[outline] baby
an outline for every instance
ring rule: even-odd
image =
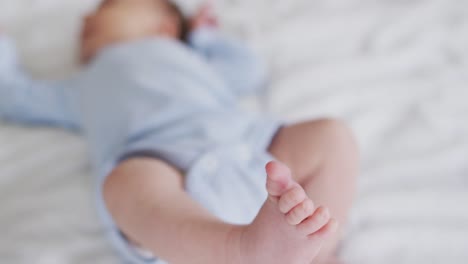
[[[86,18],[82,36],[81,51],[84,70],[72,79],[61,82],[34,81],[21,71],[13,45],[5,36],[0,39],[0,115],[2,119],[30,124],[59,126],[84,135],[89,143],[91,157],[97,178],[98,207],[108,235],[128,263],[160,263],[164,260],[176,264],[303,264],[332,262],[340,235],[338,222],[345,223],[352,200],[358,165],[357,147],[350,132],[340,121],[320,120],[288,125],[262,115],[248,113],[240,109],[237,103],[239,97],[254,93],[264,86],[266,74],[261,61],[242,44],[224,36],[216,29],[216,20],[207,6],[187,23],[177,6],[166,0],[106,0]]]

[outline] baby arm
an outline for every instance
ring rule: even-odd
[[[192,47],[206,57],[215,70],[225,81],[232,90],[239,96],[246,96],[257,92],[265,86],[267,77],[267,73],[265,65],[259,57],[243,43],[223,35],[217,30],[217,25],[216,18],[211,14],[210,7],[206,6],[196,15],[192,22],[192,31],[189,37],[189,42]]]
[[[31,79],[22,71],[18,62],[17,52],[11,40],[0,34],[0,119],[28,124],[48,125],[61,126],[72,129],[76,128],[75,118],[70,110],[68,102],[70,98],[70,89],[64,88],[63,85],[57,82],[37,81]]]

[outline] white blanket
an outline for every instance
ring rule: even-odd
[[[217,3],[227,29],[248,39],[270,64],[272,75],[271,89],[261,100],[260,106],[292,122],[317,117],[339,117],[349,122],[356,133],[362,150],[362,173],[357,200],[345,240],[340,250],[342,258],[351,264],[438,263],[464,264],[468,258],[468,51],[468,0],[420,0],[416,1],[378,0],[295,0],[282,1],[262,0],[224,0]],[[118,263],[117,258],[104,238],[94,211],[91,178],[84,145],[81,139],[56,130],[23,128],[4,124],[0,128],[0,263],[40,264],[85,263]],[[56,78],[65,76],[75,70],[76,39],[81,15],[95,5],[96,0],[65,1],[57,0],[0,0],[0,25],[16,38],[27,68],[37,76]],[[188,10],[192,10],[196,3],[189,1]]]

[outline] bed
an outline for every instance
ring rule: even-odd
[[[328,117],[342,118],[350,124],[357,136],[362,154],[362,168],[357,199],[339,254],[348,264],[440,263],[465,264],[468,256],[468,0],[292,0],[284,1],[262,0],[219,0],[216,7],[222,15],[222,25],[230,32],[246,39],[263,56],[270,66],[271,78],[269,89],[259,98],[247,100],[246,107],[271,113],[292,122],[313,118]],[[36,264],[91,263],[102,264],[119,263],[117,256],[104,237],[93,205],[92,182],[86,147],[79,137],[55,129],[22,127],[0,122],[0,263]],[[0,0],[0,25],[16,39],[26,68],[37,78],[63,78],[76,71],[76,41],[82,15],[95,6],[97,0],[64,1],[58,0]],[[182,4],[187,12],[193,10],[198,2],[185,0]]]

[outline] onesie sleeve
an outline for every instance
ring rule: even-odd
[[[59,126],[71,129],[77,129],[78,125],[72,111],[69,102],[71,99],[71,88],[62,82],[44,81],[32,80],[20,67],[17,52],[13,44],[12,40],[4,36],[0,35],[0,120],[35,125],[46,125]]]
[[[250,49],[242,42],[223,35],[215,29],[207,27],[191,33],[189,40],[190,45],[207,59],[214,69],[224,80],[228,85],[239,97],[251,95],[257,93],[266,86],[267,72],[266,67],[262,60]]]

